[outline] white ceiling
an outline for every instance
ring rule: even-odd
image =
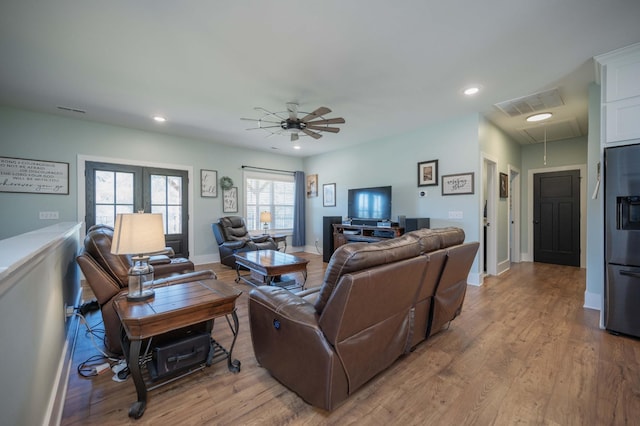
[[[275,148],[280,154],[306,156],[403,133],[458,115],[480,112],[523,144],[533,141],[523,117],[510,118],[493,105],[557,87],[565,106],[554,108],[554,119],[587,133],[587,85],[596,78],[592,57],[640,41],[640,1],[636,0],[458,0],[444,1],[414,0],[320,0],[217,0],[108,0],[2,0],[0,7],[0,104],[269,151]],[[345,117],[339,134],[324,133],[322,139],[301,138],[302,150],[294,151],[288,136],[271,136],[263,130],[245,131],[252,124],[239,118],[260,118],[256,105],[272,111],[284,111],[287,101],[299,102],[301,112],[325,105],[334,111],[325,117]],[[460,91],[471,83],[482,85],[483,90],[473,98],[465,98]],[[153,114],[165,115],[169,121],[159,125],[150,119]],[[59,110],[58,105],[85,111],[81,113]]]

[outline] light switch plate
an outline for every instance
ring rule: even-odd
[[[39,212],[39,219],[44,220],[55,220],[59,218],[59,212],[57,211],[43,211]]]

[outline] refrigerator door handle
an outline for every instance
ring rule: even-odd
[[[636,278],[640,278],[640,272],[636,272],[623,270],[621,270],[618,272],[622,275],[628,276]]]

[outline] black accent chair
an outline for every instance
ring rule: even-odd
[[[234,254],[243,252],[259,250],[278,250],[278,246],[269,235],[263,235],[251,236],[247,230],[244,218],[237,216],[221,217],[218,222],[212,224],[213,232],[219,247],[220,257],[221,263],[230,267],[235,268],[236,266]]]

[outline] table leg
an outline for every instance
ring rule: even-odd
[[[129,413],[129,417],[136,419],[140,418],[143,414],[146,408],[147,396],[147,388],[142,375],[140,363],[140,353],[142,342],[141,340],[135,340],[130,342],[130,349],[128,362],[131,375],[135,385],[138,399],[130,408]]]
[[[237,276],[235,279],[235,282],[238,283],[240,282],[241,278],[240,270],[240,266],[237,262],[235,263]]]
[[[232,354],[236,341],[239,330],[239,322],[237,314],[235,308],[231,315],[233,322],[233,326],[229,321],[229,325],[233,335],[233,340],[229,349],[228,354],[228,369],[232,372],[237,374],[240,370],[241,366],[241,362],[236,359],[232,359]]]

